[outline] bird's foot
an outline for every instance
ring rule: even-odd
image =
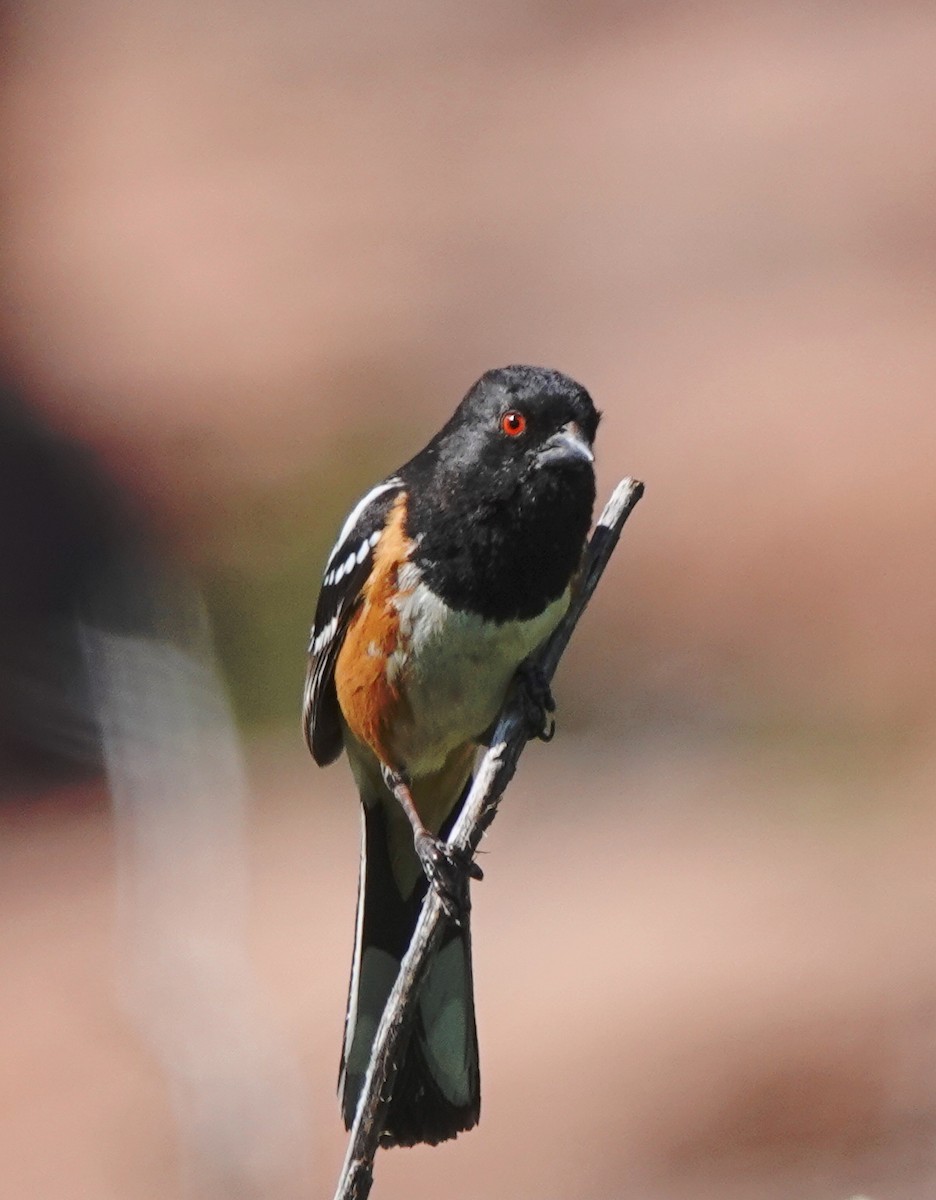
[[[535,661],[527,660],[520,664],[516,674],[517,693],[523,712],[523,717],[529,736],[545,742],[551,741],[555,733],[555,721],[554,714],[556,706],[549,684],[541,667]]]
[[[470,910],[469,879],[481,880],[484,876],[481,868],[466,851],[442,841],[425,830],[416,834],[414,838],[415,849],[430,885],[437,893],[446,916],[458,926],[464,923]]]

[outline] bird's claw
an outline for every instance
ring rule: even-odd
[[[516,675],[517,691],[529,737],[548,742],[554,737],[556,725],[554,715],[556,704],[548,681],[541,667],[536,663],[528,660],[520,664]]]
[[[415,849],[430,885],[436,892],[446,916],[457,925],[462,925],[470,910],[469,879],[479,880],[483,879],[483,871],[468,852],[432,836],[428,831],[417,835],[414,840]]]

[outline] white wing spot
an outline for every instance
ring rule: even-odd
[[[337,627],[337,617],[333,617],[328,623],[313,640],[310,649],[310,653],[317,656],[335,634]]]
[[[340,532],[326,564],[327,569],[335,557],[343,547],[344,543],[352,532],[356,523],[368,505],[376,500],[388,491],[400,486],[401,480],[394,476],[371,489],[354,507],[345,522]]]

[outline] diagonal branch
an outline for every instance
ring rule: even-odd
[[[334,1200],[366,1200],[373,1180],[373,1166],[398,1064],[405,1049],[415,998],[444,930],[445,916],[436,892],[430,889],[380,1022]],[[498,802],[514,773],[529,733],[517,705],[509,701],[495,729],[491,744],[481,759],[470,790],[449,838],[450,843],[473,854],[496,813]],[[576,625],[595,590],[619,538],[624,524],[645,489],[642,483],[627,477],[616,487],[602,513],[588,545],[578,587],[567,613],[538,656],[546,681],[551,679]]]

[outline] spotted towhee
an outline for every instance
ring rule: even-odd
[[[409,943],[429,882],[439,889],[448,910],[455,892],[478,869],[456,859],[444,843],[470,782],[475,756],[522,666],[558,624],[569,603],[571,582],[581,560],[595,497],[592,445],[600,417],[584,387],[556,371],[524,365],[489,371],[472,387],[446,425],[412,460],[370,490],[353,508],[328,559],[315,616],[304,696],[303,727],[314,760],[323,767],[346,749],[363,804],[364,828],[355,943],[339,1088],[345,1124],[352,1123],[378,1022]],[[420,992],[412,1037],[398,1072],[383,1144],[437,1143],[473,1126],[479,1117],[480,1093],[467,905],[455,914]]]

